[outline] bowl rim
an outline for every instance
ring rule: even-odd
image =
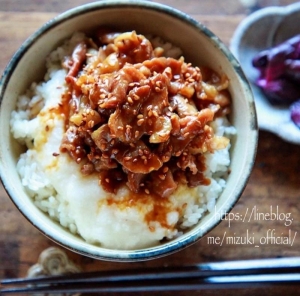
[[[248,181],[255,160],[258,137],[258,131],[256,119],[256,113],[253,96],[247,79],[239,63],[224,43],[213,33],[208,28],[185,13],[172,7],[162,4],[153,2],[134,0],[124,0],[120,1],[114,0],[106,0],[81,5],[77,7],[70,9],[56,16],[44,24],[27,39],[23,43],[13,56],[5,69],[0,81],[0,109],[2,104],[2,99],[11,76],[14,70],[25,53],[35,42],[50,30],[62,23],[66,20],[101,9],[126,7],[130,7],[154,10],[160,13],[167,14],[172,17],[191,26],[207,36],[231,63],[237,75],[242,81],[249,94],[250,101],[249,107],[253,115],[252,138],[249,156],[251,160],[247,165],[246,177],[242,180],[244,184],[240,184],[234,198],[230,201],[230,206],[226,208],[226,212],[222,213],[222,218],[232,209],[240,197]],[[113,261],[139,261],[153,259],[174,253],[183,249],[196,242],[222,221],[222,219],[216,220],[207,228],[202,232],[195,233],[180,240],[172,240],[168,243],[138,250],[112,250],[96,246],[97,252],[91,253],[77,246],[68,244],[51,234],[47,233],[32,221],[19,206],[7,183],[3,169],[2,164],[0,164],[0,177],[3,184],[4,188],[13,202],[26,219],[48,238],[62,246],[75,252],[97,259]],[[2,158],[1,153],[0,149],[0,158]]]

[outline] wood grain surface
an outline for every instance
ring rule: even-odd
[[[127,269],[137,267],[158,267],[214,261],[290,256],[300,256],[300,147],[283,141],[274,135],[264,131],[260,131],[257,155],[253,171],[244,192],[228,218],[220,223],[211,233],[193,245],[175,254],[154,260],[136,263],[114,263],[96,260],[79,255],[70,251],[66,251],[69,257],[84,270],[89,271],[98,270]],[[45,248],[57,245],[44,236],[25,219],[18,211],[1,185],[0,190],[0,278],[25,276],[28,268],[36,262],[39,255]],[[0,73],[4,71],[6,65],[13,54],[25,39],[44,23],[59,13],[71,8],[90,1],[76,0],[59,1],[35,0],[20,1],[10,0],[0,0]],[[248,12],[237,0],[211,1],[189,0],[162,0],[157,2],[167,4],[182,10],[205,24],[228,45],[235,29]],[[300,288],[291,286],[278,286],[269,288],[228,290],[221,291],[223,295],[231,295],[236,292],[240,295],[300,295]],[[289,237],[294,238],[293,243],[285,244],[282,239],[275,243],[267,242],[266,237],[272,231],[280,238]],[[209,290],[207,291],[177,292],[178,295],[216,295],[220,292]],[[222,245],[211,242],[218,237],[229,237],[233,238]],[[296,1],[273,1],[273,4],[282,5],[290,4]],[[259,6],[265,6],[270,5],[272,1],[260,1]],[[157,293],[152,292],[151,295],[172,295],[174,292]],[[150,293],[136,293],[133,295],[149,295]],[[229,221],[229,217],[233,219],[233,214],[237,220]],[[132,295],[125,293],[121,295]]]

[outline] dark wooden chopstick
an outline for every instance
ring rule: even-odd
[[[10,284],[31,284],[35,283],[44,284],[53,282],[60,283],[77,282],[97,282],[118,281],[144,279],[160,279],[193,277],[206,276],[231,275],[240,274],[238,275],[271,273],[287,273],[298,272],[300,267],[300,257],[292,257],[288,258],[265,259],[259,260],[242,260],[206,263],[189,266],[159,268],[137,269],[88,272],[75,274],[71,274],[66,276],[53,276],[30,278],[3,279],[0,283],[5,285]]]
[[[1,290],[1,293],[50,293],[77,293],[81,292],[90,293],[126,292],[167,291],[182,290],[180,291],[189,290],[218,289],[227,288],[249,288],[285,284],[300,284],[300,273],[295,274],[278,274],[264,275],[266,274],[252,276],[248,275],[244,276],[223,276],[213,277],[177,279],[141,281],[124,281],[105,283],[99,283],[95,282],[91,283],[71,283],[46,286],[38,286],[11,288]]]
[[[116,292],[184,290],[190,290],[248,287],[279,284],[300,284],[300,257],[295,257],[291,258],[286,258],[255,260],[233,261],[200,264],[191,266],[160,268],[125,270],[93,272],[74,274],[66,276],[56,276],[32,278],[14,279],[5,279],[1,281],[1,286],[8,286],[8,288],[1,289],[1,293],[17,293],[50,292],[55,293],[70,292],[74,293],[79,292]],[[18,285],[31,285],[23,287]],[[14,285],[17,287],[9,287],[9,285]]]

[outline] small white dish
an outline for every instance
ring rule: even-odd
[[[244,71],[250,82],[254,96],[257,110],[258,122],[259,128],[263,130],[269,131],[277,135],[284,140],[296,144],[300,144],[300,130],[291,120],[290,115],[289,106],[274,106],[268,101],[263,93],[254,83],[259,73],[252,65],[252,60],[254,56],[262,50],[269,48],[282,42],[300,33],[300,2],[284,7],[270,7],[259,10],[250,15],[242,21],[236,30],[231,41],[230,48],[233,53],[240,63]]]

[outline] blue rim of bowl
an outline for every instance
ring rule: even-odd
[[[29,48],[33,44],[48,31],[67,20],[77,16],[101,9],[114,8],[127,8],[131,7],[151,10],[166,14],[183,22],[195,28],[200,32],[208,37],[213,43],[231,63],[235,71],[242,81],[249,94],[251,94],[249,83],[239,63],[222,41],[205,26],[188,15],[181,11],[166,5],[146,1],[132,0],[124,0],[120,1],[112,0],[106,0],[83,5],[73,8],[55,17],[47,22],[27,39],[13,56],[5,69],[0,81],[0,108],[2,103],[2,98],[5,92],[6,87],[12,74],[18,63]],[[73,245],[67,245],[62,239],[58,239],[47,233],[26,216],[17,204],[3,178],[4,174],[0,174],[1,180],[6,191],[16,206],[29,222],[35,226],[40,232],[53,241],[66,248],[83,255],[97,259],[113,261],[140,261],[153,259],[174,253],[183,249],[191,245],[196,242],[221,222],[226,213],[230,212],[241,195],[248,181],[255,157],[258,137],[258,132],[254,100],[249,102],[250,109],[253,115],[253,121],[250,126],[255,133],[253,138],[254,146],[252,157],[252,161],[248,166],[248,171],[244,180],[239,186],[236,197],[224,211],[221,218],[210,225],[211,226],[201,233],[197,232],[182,239],[171,241],[167,243],[152,247],[138,250],[111,250],[95,246],[98,252],[90,253]]]

